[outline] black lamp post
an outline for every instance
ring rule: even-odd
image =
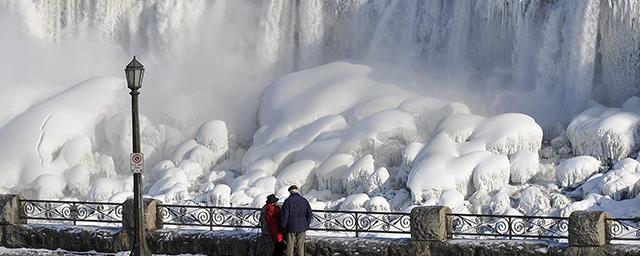
[[[132,61],[126,66],[125,70],[126,78],[132,101],[132,127],[133,149],[133,153],[141,153],[140,146],[139,120],[138,107],[138,96],[141,92],[137,91],[141,88],[144,72],[144,68],[142,64],[136,60],[135,55]],[[138,172],[133,174],[133,179],[134,186],[133,190],[134,194],[134,236],[131,251],[132,251],[131,255],[151,255],[147,246],[143,220],[144,220],[144,216],[142,194],[142,174]]]

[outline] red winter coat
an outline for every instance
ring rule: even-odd
[[[275,203],[270,203],[266,204],[265,209],[265,215],[266,223],[270,233],[272,240],[276,243],[284,241],[284,237],[279,227],[280,221],[280,207]]]

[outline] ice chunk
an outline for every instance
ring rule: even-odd
[[[516,153],[509,156],[511,164],[510,171],[510,181],[515,184],[522,184],[526,183],[534,177],[539,171],[539,155],[535,152],[525,151],[521,151]]]
[[[558,166],[556,173],[556,182],[559,186],[563,187],[576,188],[584,182],[590,177],[595,174],[599,171],[601,164],[599,160],[591,156],[579,156],[573,158],[562,161]]]

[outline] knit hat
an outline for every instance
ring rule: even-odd
[[[291,190],[296,190],[297,192],[298,188],[296,185],[291,185],[288,189],[289,192],[293,191]]]

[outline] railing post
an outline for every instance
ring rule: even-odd
[[[8,194],[0,194],[0,225],[13,225],[22,224],[26,223],[26,219],[22,217],[23,215],[21,203],[22,198],[18,195]]]
[[[152,232],[158,229],[162,229],[162,219],[158,210],[158,206],[161,205],[161,201],[155,199],[145,198],[143,201],[144,218],[143,223],[143,228],[145,228],[147,232]],[[133,231],[134,227],[134,216],[133,212],[135,206],[132,198],[128,198],[123,204],[123,211],[122,224],[123,230],[128,230]]]
[[[568,237],[570,247],[569,249],[575,253],[587,255],[604,255],[604,250],[603,246],[606,245],[607,234],[606,223],[606,219],[609,218],[609,213],[602,211],[573,211],[569,217]]]
[[[417,207],[413,208],[410,214],[410,223],[411,239],[417,241],[443,241],[447,239],[447,214],[451,214],[451,208],[444,206],[429,206],[427,207]]]

